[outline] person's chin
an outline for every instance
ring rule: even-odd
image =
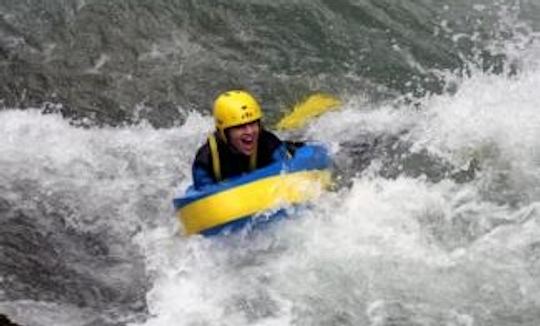
[[[242,148],[241,152],[245,155],[248,156],[249,156],[254,153],[254,148],[249,148],[245,147],[247,148]]]

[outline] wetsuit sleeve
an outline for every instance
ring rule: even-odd
[[[304,146],[306,144],[303,142],[302,142],[283,141],[281,145],[277,147],[275,151],[273,152],[272,159],[275,161],[277,161],[289,159],[293,157],[295,152],[297,148]]]
[[[210,156],[209,151],[207,143],[205,146],[201,147],[197,153],[194,162],[192,166],[192,171],[193,185],[195,189],[199,190],[204,187],[210,185],[215,184],[216,182],[213,176],[210,165]]]
[[[271,161],[275,162],[290,159],[294,154],[297,148],[303,146],[304,144],[303,142],[283,141],[278,138],[275,134],[264,129],[261,136],[263,145],[261,149],[270,151],[271,155]]]
[[[272,154],[272,160],[275,162],[283,161],[291,158],[292,156],[293,155],[289,152],[285,143],[282,144],[276,148]]]
[[[215,183],[215,181],[207,170],[199,165],[195,164],[194,164],[192,169],[193,183],[195,189],[199,190],[204,187]]]
[[[285,141],[283,142],[285,146],[287,151],[293,156],[296,150],[296,149],[305,145],[305,142],[297,141]]]

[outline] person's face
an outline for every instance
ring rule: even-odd
[[[229,128],[226,130],[230,144],[238,151],[243,154],[247,156],[251,155],[255,151],[259,136],[260,130],[260,126],[258,121],[253,122],[238,126]]]

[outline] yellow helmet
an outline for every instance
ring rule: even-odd
[[[232,127],[237,126],[256,121],[262,118],[262,113],[260,105],[254,97],[248,92],[241,90],[232,90],[223,93],[218,96],[214,102],[213,109],[213,114],[215,121],[216,128],[223,140],[226,140],[225,129]]]

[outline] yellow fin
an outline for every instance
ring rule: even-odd
[[[309,120],[329,111],[334,110],[340,107],[342,103],[340,99],[332,95],[324,93],[316,93],[309,96],[305,99],[294,106],[291,113],[290,113],[280,120],[276,126],[276,129],[281,130],[289,130],[303,127]]]

